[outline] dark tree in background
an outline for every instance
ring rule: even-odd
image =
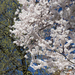
[[[14,22],[13,18],[16,17],[17,17],[18,20],[18,15],[15,15],[15,13],[16,9],[20,7],[21,6],[17,0],[0,0],[0,75],[31,75],[33,74],[29,71],[28,70],[29,65],[29,61],[24,58],[25,53],[25,49],[24,49],[21,47],[19,47],[13,44],[13,42],[14,38],[10,37],[9,26],[14,24]]]

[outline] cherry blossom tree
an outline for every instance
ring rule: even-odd
[[[18,0],[20,4],[22,4],[23,5],[21,9],[22,11],[19,15],[19,20],[17,21],[15,17],[14,20],[15,24],[12,26],[13,30],[10,30],[12,36],[13,33],[14,35],[15,41],[12,43],[16,43],[17,46],[23,46],[24,48],[28,47],[28,51],[27,49],[26,53],[30,53],[32,58],[31,57],[31,61],[30,66],[35,70],[42,68],[46,69],[45,68],[46,65],[48,67],[46,68],[49,73],[53,73],[57,71],[58,70],[62,70],[61,74],[59,75],[63,75],[67,74],[69,69],[73,69],[72,70],[70,74],[70,75],[74,75],[75,69],[75,54],[71,52],[73,52],[75,48],[75,11],[75,1],[73,0],[49,0],[51,1],[45,0],[39,0],[38,4],[36,1],[37,0]],[[48,36],[51,38],[47,40],[45,40],[45,34],[44,30],[49,30],[47,29],[51,30],[48,32]],[[18,14],[18,8],[17,11],[16,10],[15,14]],[[27,55],[25,55],[25,58],[29,59]],[[38,58],[42,56],[42,59]],[[36,63],[37,65],[33,64]],[[62,10],[59,9],[62,8]]]

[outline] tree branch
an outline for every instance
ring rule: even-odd
[[[48,25],[39,29],[40,32],[42,30],[49,26],[51,26],[51,24]]]

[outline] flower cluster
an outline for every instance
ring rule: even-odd
[[[75,48],[75,46],[70,44],[75,43],[75,25],[75,1],[69,0],[50,0],[48,3],[48,0],[39,0],[38,4],[37,2],[36,4],[36,0],[18,0],[20,4],[21,3],[23,5],[21,9],[22,11],[19,15],[19,21],[16,21],[16,19],[14,19],[15,24],[12,26],[14,29],[15,30],[10,30],[11,34],[15,33],[14,34],[16,39],[13,43],[15,43],[19,46],[24,46],[24,48],[28,47],[29,49],[30,50],[26,51],[27,53],[30,52],[31,54],[32,59],[31,60],[30,66],[36,70],[41,68],[45,68],[46,65],[48,68],[47,70],[49,73],[54,72],[58,70],[64,70],[65,67],[66,69],[70,67],[71,68],[75,69],[75,58],[74,60],[75,54],[71,54],[72,50],[73,52]],[[49,40],[45,40],[44,36],[45,32],[44,31],[42,31],[46,29],[50,29],[49,36],[52,38]],[[41,56],[41,54],[43,58],[41,59],[36,56],[38,56],[42,57]],[[14,13],[18,14],[18,10]],[[25,58],[27,58],[28,60],[28,58],[25,54]],[[37,65],[33,64],[36,63],[37,63]],[[62,8],[62,10],[59,9]],[[73,70],[72,73],[74,72]]]

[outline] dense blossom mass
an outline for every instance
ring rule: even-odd
[[[51,1],[45,0],[39,0],[38,4],[36,1],[37,0],[18,0],[20,4],[21,3],[23,5],[21,9],[22,11],[19,15],[19,20],[17,21],[15,17],[14,21],[15,23],[12,27],[15,29],[10,31],[12,35],[13,33],[16,40],[12,43],[16,43],[18,47],[19,46],[23,46],[24,48],[28,47],[28,50],[25,52],[29,53],[27,52],[31,53],[31,61],[30,66],[35,70],[42,68],[46,69],[45,68],[46,65],[48,67],[46,68],[49,73],[52,73],[58,70],[62,70],[61,75],[68,73],[67,69],[72,69],[71,73],[69,74],[74,75],[75,73],[75,54],[73,53],[72,53],[75,49],[75,1],[73,0],[49,0]],[[48,36],[51,38],[46,40],[45,38],[45,34],[44,30],[48,30],[49,28]],[[14,13],[17,14],[18,14],[19,10],[17,9],[18,10]],[[25,57],[26,58],[28,59],[28,57],[26,54]],[[37,65],[33,64],[36,63]]]

